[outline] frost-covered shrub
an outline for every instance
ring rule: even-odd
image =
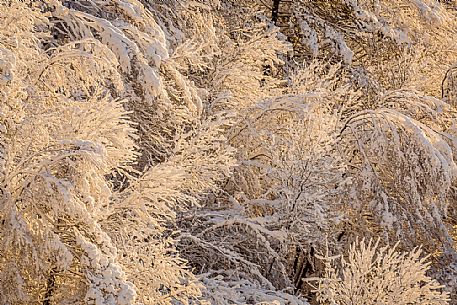
[[[334,61],[343,61],[353,72],[354,79],[360,87],[365,88],[370,95],[384,89],[393,90],[408,87],[414,88],[434,96],[440,96],[440,85],[445,73],[456,60],[453,41],[456,37],[455,26],[455,8],[440,1],[432,0],[401,1],[393,0],[369,1],[340,0],[332,1],[315,1],[297,0],[288,5],[284,4],[282,13],[285,19],[280,25],[291,40],[297,41],[294,45],[297,58],[324,58]]]
[[[177,211],[197,203],[200,195],[229,173],[234,160],[222,132],[230,120],[223,113],[203,118],[196,87],[179,72],[180,64],[168,58],[167,42],[164,33],[151,12],[138,1],[120,1],[0,1],[0,124],[1,160],[0,243],[0,303],[5,304],[168,304],[199,299],[201,286],[175,248],[177,232],[172,232]],[[189,94],[176,97],[169,96],[182,89]],[[147,157],[138,160],[141,151]]]
[[[416,248],[409,252],[399,252],[396,245],[392,247],[380,247],[378,242],[362,240],[351,245],[347,258],[343,256],[329,257],[323,257],[325,264],[325,270],[323,278],[319,279],[317,289],[317,300],[322,304],[333,304],[338,305],[361,304],[369,305],[382,304],[390,305],[427,304],[443,305],[448,304],[449,295],[440,290],[444,287],[426,274],[431,264],[427,261],[428,257],[423,257],[422,249]]]

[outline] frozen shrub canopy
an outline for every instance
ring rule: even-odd
[[[0,304],[94,304],[99,305],[146,304],[266,304],[285,305],[454,304],[457,300],[457,109],[457,4],[453,1],[419,0],[337,0],[333,1],[279,0],[0,0]]]
[[[319,301],[325,304],[401,304],[448,304],[448,295],[439,291],[442,286],[427,276],[426,272],[429,268],[429,263],[425,263],[425,258],[421,258],[422,250],[417,248],[408,253],[396,251],[396,246],[379,248],[378,242],[374,243],[372,239],[367,243],[363,240],[351,245],[347,259],[341,258],[341,271],[334,263],[335,258],[322,258],[325,262],[325,277],[319,280],[317,291]]]

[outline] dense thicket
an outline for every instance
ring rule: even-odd
[[[0,303],[5,304],[365,304],[452,304],[457,301],[457,231],[456,188],[457,111],[456,62],[457,20],[455,2],[431,0],[327,1],[207,0],[48,0],[0,0]]]

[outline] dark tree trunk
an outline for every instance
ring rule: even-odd
[[[55,276],[56,272],[55,268],[50,269],[50,273],[47,282],[47,286],[46,291],[42,305],[51,305],[51,299],[53,295],[55,288]]]
[[[279,5],[281,0],[273,0],[272,13],[272,21],[276,24],[278,18],[279,10]]]

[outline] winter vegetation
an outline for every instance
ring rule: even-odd
[[[263,305],[434,305],[457,304],[457,2],[449,0],[0,0],[0,305],[92,304],[97,305],[210,305],[254,304]]]

